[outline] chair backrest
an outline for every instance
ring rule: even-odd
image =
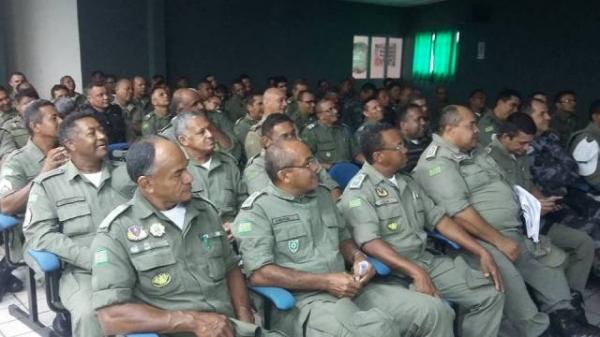
[[[329,171],[330,176],[339,184],[342,190],[344,190],[346,186],[350,181],[356,174],[360,169],[360,167],[352,163],[346,162],[339,163],[335,163]]]
[[[109,144],[108,147],[109,160],[125,161],[125,157],[127,153],[127,151],[129,147],[129,143],[116,143],[112,144]]]

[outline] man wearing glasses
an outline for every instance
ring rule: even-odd
[[[577,101],[575,92],[568,90],[564,90],[557,93],[554,98],[555,110],[552,116],[550,127],[560,135],[561,144],[566,147],[567,144],[572,133],[579,127],[576,115],[576,105]]]
[[[251,284],[258,286],[272,286],[285,288],[293,292],[296,298],[296,307],[289,311],[275,311],[272,315],[273,328],[294,336],[365,336],[369,337],[398,336],[451,336],[453,315],[450,309],[437,298],[426,296],[413,296],[412,292],[400,286],[369,282],[374,275],[374,271],[363,252],[354,244],[343,220],[327,190],[320,187],[317,175],[319,165],[307,146],[298,140],[282,140],[270,145],[265,154],[265,167],[271,181],[265,189],[254,193],[242,204],[240,212],[234,222],[233,232],[243,257],[244,267]],[[345,262],[353,266],[352,271],[346,273]]]
[[[299,93],[295,102],[295,109],[292,110],[288,109],[288,114],[293,121],[298,131],[301,132],[307,125],[312,123],[316,121],[315,114],[315,109],[316,103],[315,96],[311,91],[304,90]]]

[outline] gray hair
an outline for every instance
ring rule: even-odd
[[[288,148],[288,144],[295,142],[301,142],[298,140],[281,139],[277,141],[270,146],[266,149],[265,158],[265,169],[270,179],[274,183],[278,180],[277,173],[281,170],[294,164],[294,154]]]
[[[190,120],[196,117],[208,118],[206,114],[202,112],[182,112],[173,119],[172,124],[173,122],[175,136],[178,138],[180,136],[184,136],[187,130],[187,126]]]
[[[439,133],[442,134],[447,127],[455,127],[459,125],[462,120],[462,118],[459,112],[457,105],[448,105],[441,110],[441,115],[439,121]]]

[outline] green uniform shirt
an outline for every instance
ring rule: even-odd
[[[365,120],[356,130],[354,133],[354,139],[357,145],[358,144],[359,144],[361,135],[365,130],[368,127],[374,125],[375,125],[379,122],[373,121]]]
[[[227,154],[219,152],[214,152],[210,160],[209,169],[207,169],[196,161],[190,158],[187,168],[190,173],[194,178],[192,182],[192,193],[209,200],[215,205],[223,222],[232,221],[235,217],[241,204],[248,195],[241,182],[240,172],[235,159]]]
[[[246,137],[252,126],[258,122],[258,121],[254,120],[247,115],[239,118],[236,122],[233,129],[236,136],[240,141],[243,147]]]
[[[444,215],[444,211],[435,205],[410,176],[399,173],[395,174],[396,184],[385,177],[368,163],[364,163],[362,168],[359,172],[349,183],[338,206],[351,230],[355,241],[360,246],[376,239],[383,239],[389,244],[402,256],[414,261],[428,265],[432,260],[433,255],[426,251],[427,235],[424,229],[433,230]]]
[[[304,272],[324,273],[345,272],[344,260],[339,249],[340,242],[351,238],[343,220],[337,210],[327,190],[320,187],[302,197],[294,197],[271,184],[264,191],[253,193],[243,204],[239,213],[234,222],[233,231],[243,258],[244,268],[248,276],[269,263]],[[299,301],[314,296],[320,296],[318,292],[295,292]],[[329,300],[330,295],[322,293]]]
[[[523,156],[517,157],[509,153],[495,136],[491,143],[485,150],[495,161],[499,168],[498,172],[502,175],[505,181],[512,185],[518,185],[529,191],[533,188],[532,177],[529,168],[528,156]]]
[[[1,128],[0,129],[0,159],[3,159],[12,152],[17,149],[17,145],[14,140],[14,139],[9,131],[5,129]]]
[[[445,209],[448,215],[453,216],[471,205],[481,215],[488,224],[501,231],[506,230],[520,230],[522,225],[520,219],[521,209],[515,197],[512,187],[498,174],[494,160],[485,153],[475,153],[469,154],[461,152],[457,147],[434,134],[432,142],[423,154],[413,172],[414,178],[434,201],[438,205]]]
[[[6,156],[0,172],[0,199],[23,188],[31,181],[40,174],[46,156],[42,152],[30,139],[25,146],[17,150]]]
[[[293,110],[288,109],[287,113],[292,120],[293,120],[294,124],[296,127],[298,132],[299,132],[303,131],[306,126],[312,123],[316,122],[316,118],[314,114],[312,115],[308,115],[302,112],[297,109]]]
[[[308,145],[314,155],[321,163],[332,164],[339,162],[352,162],[359,151],[358,146],[348,127],[344,125],[335,125],[328,127],[323,124],[319,121],[310,124],[302,131],[301,136],[302,140]]]
[[[271,181],[266,172],[265,167],[264,150],[259,154],[249,160],[245,169],[244,170],[242,178],[242,183],[250,194],[264,189]],[[321,168],[317,173],[319,179],[320,185],[331,191],[336,188],[340,188],[339,184],[333,180],[327,171]]]
[[[29,134],[23,123],[23,119],[19,113],[12,118],[7,120],[3,123],[1,127],[9,131],[17,147],[20,148],[24,146],[29,138]]]
[[[220,220],[214,207],[208,202],[195,196],[183,206],[187,209],[182,230],[162,213],[152,206],[138,191],[130,201],[118,207],[107,216],[100,226],[92,247],[94,257],[92,278],[93,296],[93,307],[97,309],[116,304],[132,302],[143,302],[164,310],[186,310],[202,312],[216,312],[235,318],[225,277],[232,268],[237,267],[237,261],[222,229]]]
[[[263,118],[251,127],[246,136],[244,143],[244,151],[247,158],[251,158],[259,154],[263,150],[261,143],[262,132],[261,129],[264,122],[264,118]]]
[[[566,147],[568,143],[572,133],[576,131],[578,127],[578,123],[577,118],[574,114],[563,112],[555,112],[552,116],[550,123],[550,128],[557,132],[560,137],[561,144]]]
[[[112,164],[107,161],[103,164],[101,178],[100,189],[93,184],[69,161],[64,165],[56,169],[40,175],[35,179],[28,199],[27,210],[23,224],[23,231],[29,247],[38,250],[45,250],[56,254],[70,267],[90,272],[92,254],[89,248],[98,227],[106,215],[118,205],[127,201],[131,196],[135,186],[130,180],[123,165],[113,168]]]
[[[133,103],[130,103],[124,106],[119,104],[117,100],[115,99],[114,103],[118,105],[121,109],[123,113],[123,117],[127,126],[126,135],[128,142],[132,142],[140,137],[139,131],[135,131],[142,129],[144,113],[138,106]]]
[[[161,116],[157,111],[152,111],[144,116],[142,127],[142,135],[147,135],[158,134],[162,130],[169,125],[172,117],[169,113],[165,116]]]
[[[497,133],[502,122],[496,116],[493,111],[490,110],[489,112],[482,116],[478,123],[478,127],[480,132],[479,137],[480,143],[482,147],[487,146],[492,140],[492,136]]]
[[[142,113],[142,115],[146,114],[152,111],[153,109],[153,105],[152,105],[149,97],[145,96],[140,99],[133,99],[133,102],[138,108]]]
[[[291,113],[295,111],[298,111],[298,100],[294,97],[293,96],[287,99],[287,103],[285,111],[286,114],[291,117]]]
[[[225,102],[224,107],[225,113],[231,121],[235,121],[242,117],[243,117],[247,114],[247,110],[243,101],[243,98],[233,94],[230,99]]]
[[[0,125],[1,125],[6,121],[15,117],[18,113],[15,109],[12,108],[5,112],[0,112]]]

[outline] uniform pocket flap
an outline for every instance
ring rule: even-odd
[[[301,225],[302,224],[298,224],[294,226],[287,225],[289,226],[274,226],[274,232],[276,241],[285,241],[296,238],[307,236],[307,232],[305,230]]]
[[[162,250],[152,250],[148,253],[137,255],[132,256],[132,262],[135,267],[137,271],[148,271],[160,267],[172,265],[176,263],[175,257],[170,250],[166,249]]]
[[[60,202],[57,202],[57,212],[58,218],[61,222],[78,217],[89,215],[92,214],[88,204],[83,201],[83,202],[79,201],[72,201],[68,203],[62,203],[59,207],[58,204]]]

